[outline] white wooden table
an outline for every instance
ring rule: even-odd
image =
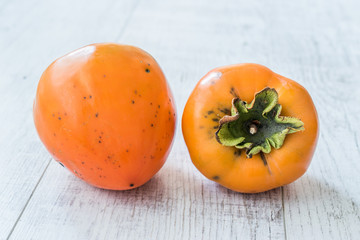
[[[105,0],[100,1],[46,0],[0,0],[0,239],[235,239],[360,239],[360,13],[359,0],[337,1],[333,0],[303,1],[274,0],[268,1],[230,0],[226,1],[186,0]],[[164,167],[151,181],[142,187],[129,191],[119,192],[96,189],[77,179],[53,160],[42,145],[35,131],[32,118],[32,105],[37,83],[43,70],[55,59],[72,50],[94,42],[117,42],[139,46],[152,54],[162,67],[174,92],[179,117],[191,91],[199,79],[212,68],[233,63],[252,62],[263,64],[278,73],[296,80],[308,89],[318,109],[321,129],[318,147],[309,170],[301,179],[287,186],[259,194],[243,194],[232,192],[204,178],[192,165],[182,137],[179,118],[176,137],[172,151]]]

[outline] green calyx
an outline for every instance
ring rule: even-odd
[[[232,103],[231,116],[225,116],[219,120],[219,128],[215,135],[218,142],[225,146],[233,146],[239,149],[246,149],[246,154],[249,159],[256,154],[271,153],[271,146],[276,149],[279,149],[283,144],[287,134],[294,133],[304,129],[304,124],[299,118],[279,116],[282,108],[280,104],[278,104],[278,94],[275,89],[268,87],[255,94],[254,100],[249,104],[238,98],[233,98]]]

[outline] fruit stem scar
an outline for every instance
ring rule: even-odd
[[[255,124],[251,124],[249,129],[249,133],[253,135],[256,133],[257,133],[257,126]]]

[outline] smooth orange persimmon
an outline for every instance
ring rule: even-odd
[[[257,64],[239,64],[216,68],[203,77],[196,86],[188,100],[184,110],[182,121],[182,131],[193,163],[204,176],[232,190],[247,193],[261,192],[291,183],[304,174],[310,163],[317,143],[318,133],[318,121],[316,109],[308,92],[300,85],[294,81],[279,75],[265,67]]]
[[[104,189],[123,190],[137,187],[147,182],[163,165],[169,153],[174,134],[176,121],[173,97],[163,73],[154,58],[139,48],[123,45],[107,43],[89,45],[68,54],[58,59],[49,66],[43,74],[39,82],[33,110],[35,125],[41,140],[54,158],[78,177],[90,184]]]

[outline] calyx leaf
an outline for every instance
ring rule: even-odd
[[[246,149],[247,158],[250,158],[254,155],[260,153],[270,153],[272,148],[279,149],[283,144],[287,134],[289,134],[304,130],[304,124],[300,119],[293,117],[285,117],[280,115],[282,107],[278,102],[278,94],[275,89],[266,87],[265,89],[255,94],[254,100],[249,104],[239,98],[233,98],[232,103],[231,116],[225,116],[219,120],[219,128],[215,135],[218,142],[225,146],[233,146],[239,149]]]

